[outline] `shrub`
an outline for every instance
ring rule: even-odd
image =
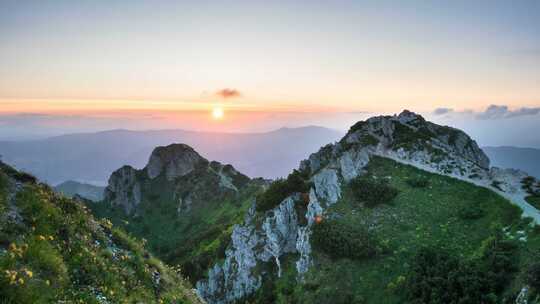
[[[313,229],[312,240],[314,248],[319,250],[336,259],[341,258],[359,259],[374,256],[377,252],[377,247],[375,239],[370,234],[365,227],[357,225],[353,225],[337,220],[325,220],[315,225]]]
[[[499,190],[499,191],[503,191],[502,187],[501,186],[502,183],[500,181],[494,180],[491,184],[491,186]]]
[[[360,143],[361,146],[374,146],[378,144],[379,142],[379,140],[370,134],[364,134],[360,139],[359,143]]]
[[[295,170],[285,179],[279,179],[271,183],[269,187],[266,191],[261,194],[257,196],[256,209],[257,211],[262,212],[272,209],[278,205],[287,197],[292,194],[296,192],[307,192],[309,189],[309,184],[305,180],[305,176],[297,170]]]
[[[533,188],[534,183],[536,180],[535,178],[531,176],[526,176],[528,177],[523,178],[521,182],[522,184],[522,188],[532,195],[540,195],[540,193],[536,193]]]
[[[485,213],[484,209],[479,206],[475,204],[476,205],[469,205],[460,207],[458,211],[458,217],[465,220],[473,220],[481,218]]]
[[[429,179],[426,177],[414,177],[406,180],[406,183],[410,186],[414,188],[424,188],[428,186],[429,186]]]
[[[357,177],[350,182],[350,186],[354,197],[358,203],[364,203],[368,207],[374,207],[384,203],[388,203],[394,199],[398,195],[398,190],[389,185],[387,181],[383,180],[377,180],[369,178]]]
[[[533,264],[528,268],[526,276],[527,283],[531,286],[537,290],[540,290],[540,263],[536,262],[538,263]]]
[[[347,134],[351,134],[357,131],[362,129],[368,123],[365,121],[358,121],[358,122],[354,124],[354,125],[350,127],[349,132],[348,130]]]
[[[516,248],[515,244],[507,240],[502,240],[502,235],[498,234],[485,240],[480,257],[472,260],[467,260],[438,248],[421,248],[413,260],[413,264],[407,276],[406,285],[403,289],[406,298],[414,303],[497,303],[497,299],[512,277],[516,269],[514,254]]]

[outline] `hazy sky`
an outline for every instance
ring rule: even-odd
[[[22,112],[25,121],[43,114],[61,117],[98,116],[102,128],[120,126],[122,119],[135,119],[139,114],[152,115],[155,126],[178,127],[191,120],[191,129],[210,129],[245,130],[274,127],[270,123],[257,125],[257,116],[288,126],[304,122],[345,128],[343,124],[356,119],[358,112],[391,113],[405,108],[427,113],[439,108],[451,108],[456,114],[467,110],[484,111],[492,104],[508,106],[510,112],[523,108],[534,109],[540,107],[540,1],[254,1],[89,1],[0,0],[0,115],[0,125],[8,125],[6,116],[19,121]],[[194,116],[182,111],[200,111],[207,114],[216,106],[224,107],[226,114],[220,125],[211,121],[208,115]],[[309,112],[309,119],[301,119],[289,112]],[[182,124],[175,123],[175,117],[182,117]],[[76,120],[67,127],[80,127]],[[168,116],[169,120],[158,122],[161,116]],[[236,110],[237,121],[231,121]]]

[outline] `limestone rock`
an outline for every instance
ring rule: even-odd
[[[333,204],[337,202],[341,195],[341,187],[338,178],[337,171],[334,169],[330,169],[327,168],[323,169],[313,177],[313,181],[315,186],[315,191],[318,197],[322,199],[329,205]]]
[[[183,176],[193,171],[198,164],[205,161],[197,152],[187,145],[183,144],[172,144],[168,146],[155,148],[152,153],[146,168],[148,176],[152,180],[164,172],[166,177],[169,181],[173,180],[177,177]]]
[[[130,166],[125,166],[115,171],[110,177],[107,188],[106,187],[104,196],[106,201],[109,201],[112,205],[121,206],[127,214],[131,213],[134,208],[141,202],[141,188],[137,176],[137,170]]]

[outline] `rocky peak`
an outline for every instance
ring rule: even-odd
[[[110,177],[104,193],[104,199],[115,206],[121,206],[127,214],[131,213],[134,208],[141,202],[141,186],[138,177],[138,171],[134,168],[130,166],[124,166],[112,173]]]
[[[235,170],[232,165],[225,165],[215,161],[210,162],[201,156],[190,146],[183,144],[172,144],[167,146],[154,148],[146,168],[139,170],[129,166],[125,166],[113,172],[109,179],[108,185],[105,191],[104,199],[111,204],[123,207],[127,214],[136,213],[138,205],[142,202],[146,202],[157,196],[164,200],[177,204],[177,209],[179,214],[189,213],[192,207],[203,206],[208,202],[222,199],[231,196],[235,196],[250,180],[250,178]]]
[[[155,148],[150,157],[146,169],[149,178],[152,180],[164,172],[167,180],[171,181],[178,177],[183,176],[193,171],[199,163],[208,162],[208,161],[199,155],[194,149],[187,145],[183,144],[172,144],[167,146]]]
[[[345,137],[344,142],[351,144],[360,144],[364,146],[377,146],[381,150],[398,152],[402,154],[414,154],[420,152],[425,152],[434,158],[428,161],[435,162],[443,162],[447,159],[449,163],[469,162],[485,170],[489,169],[489,159],[479,147],[475,141],[462,131],[451,127],[438,125],[425,120],[422,116],[404,109],[399,115],[374,117],[367,120],[359,122],[353,126]]]
[[[425,120],[422,116],[408,110],[404,110],[397,116],[397,120],[402,123],[405,124],[413,123],[416,121],[425,122]]]

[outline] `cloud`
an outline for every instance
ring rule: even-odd
[[[533,108],[525,107],[511,109],[506,105],[490,105],[484,111],[461,110],[458,111],[451,108],[447,108],[443,107],[434,109],[432,113],[435,116],[441,116],[445,115],[454,117],[461,116],[461,117],[468,116],[475,119],[482,120],[487,120],[506,119],[527,116],[532,116],[540,114],[540,107],[531,107]]]
[[[513,110],[510,110],[508,106],[504,105],[491,105],[484,111],[476,114],[476,118],[484,120],[489,119],[497,119],[512,118],[516,117],[536,115],[540,113],[540,107],[530,108],[524,107]]]
[[[434,115],[442,115],[454,112],[454,110],[450,108],[436,108],[433,112]]]
[[[225,88],[221,90],[220,89],[217,93],[216,91],[216,95],[220,96],[220,97],[225,99],[230,98],[236,98],[241,97],[241,93],[237,90],[235,89]]]

